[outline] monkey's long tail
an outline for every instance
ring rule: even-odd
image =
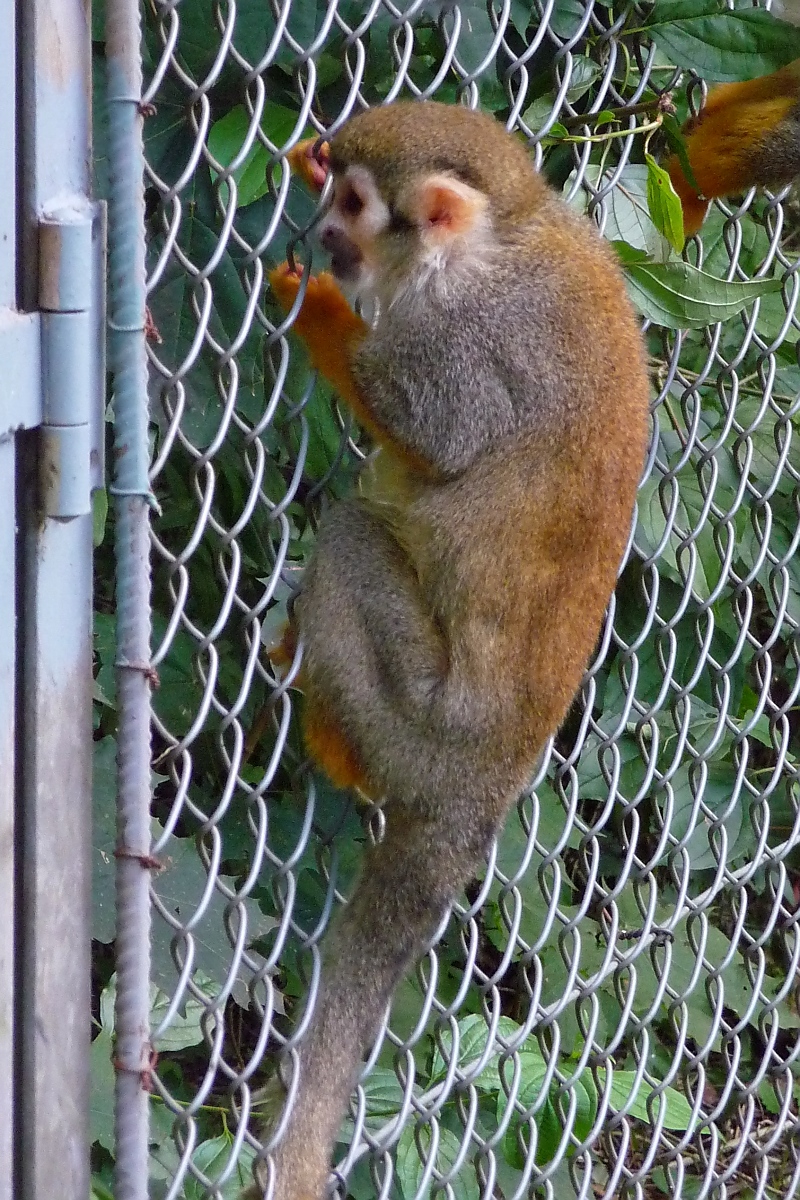
[[[385,839],[368,853],[363,873],[352,898],[332,932],[326,950],[322,981],[311,1023],[299,1051],[300,1082],[287,1131],[276,1151],[277,1183],[274,1200],[318,1200],[324,1193],[333,1147],[364,1052],[374,1038],[392,992],[407,970],[424,953],[444,914],[476,872],[489,847],[497,823],[488,821],[485,803],[467,807],[462,800],[452,809],[422,817],[418,811],[395,801],[388,805]]]

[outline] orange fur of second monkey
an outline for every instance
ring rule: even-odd
[[[696,233],[703,223],[711,200],[743,192],[756,185],[766,186],[789,182],[795,172],[769,171],[769,153],[764,153],[768,140],[800,105],[800,59],[776,72],[749,81],[726,84],[713,88],[699,114],[684,125],[687,155],[698,188],[688,182],[677,156],[671,157],[665,166],[683,207],[685,232],[689,235]],[[796,164],[800,165],[800,149]]]

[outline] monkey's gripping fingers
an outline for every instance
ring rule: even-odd
[[[362,338],[368,329],[365,322],[354,313],[334,278],[328,271],[308,278],[302,307],[294,323],[294,330],[306,339],[308,334],[317,331],[326,338],[346,335],[351,342],[354,337]],[[288,311],[292,306],[300,290],[302,278],[302,267],[299,263],[295,265],[285,262],[272,270],[268,278],[273,293],[284,311]]]
[[[368,332],[368,325],[352,309],[330,273],[325,272],[308,278],[302,306],[292,328],[305,342],[313,365],[331,384],[371,434],[378,435],[367,408],[358,391],[351,369],[351,360],[356,348]],[[300,290],[302,275],[287,262],[270,272],[269,281],[273,292],[282,308],[287,311],[291,308]]]
[[[327,141],[323,141],[318,138],[309,138],[298,143],[286,156],[293,174],[297,174],[312,191],[321,192],[324,186],[329,170],[329,145]]]

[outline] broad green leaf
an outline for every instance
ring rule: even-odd
[[[649,1122],[648,1101],[653,1093],[644,1079],[636,1086],[636,1071],[622,1071],[614,1070],[610,1090],[610,1104],[613,1109],[618,1110],[626,1109],[627,1115]],[[664,1107],[664,1128],[682,1131],[688,1128],[691,1120],[692,1107],[682,1094],[672,1087],[666,1087],[653,1102],[653,1116],[657,1116]]]
[[[427,1160],[421,1159],[418,1141],[423,1155],[429,1155],[433,1141],[430,1125],[423,1125],[415,1137],[413,1126],[407,1127],[400,1138],[396,1159],[396,1175],[401,1187],[404,1200],[427,1200],[431,1193],[430,1185],[420,1193],[420,1187],[426,1170]],[[450,1130],[440,1125],[438,1131],[438,1141],[435,1166],[440,1174],[445,1174],[458,1159],[461,1149],[461,1140]],[[454,1200],[480,1200],[480,1188],[470,1161],[469,1153],[457,1175],[450,1183]]]
[[[560,38],[566,40],[572,38],[586,18],[586,6],[582,0],[555,0],[549,20],[550,29]]]
[[[231,940],[235,938],[241,921],[247,921],[246,941],[249,946],[268,933],[278,922],[262,913],[255,901],[249,897],[242,897],[229,908],[227,899],[217,887],[209,887],[208,876],[199,857],[194,839],[173,837],[165,854],[165,866],[154,881],[153,888],[160,902],[177,920],[192,924],[199,904],[204,904],[203,917],[191,931],[194,970],[215,981],[227,980],[230,974]],[[176,976],[172,942],[181,960],[188,951],[183,941],[163,920],[154,924],[152,977],[167,993],[174,985]],[[233,994],[244,1008],[249,1002],[247,969],[242,965],[233,984]],[[220,874],[218,882],[235,892],[236,880]],[[162,833],[159,824],[154,821],[154,838]],[[229,922],[232,935],[227,932]]]
[[[105,488],[97,488],[92,493],[93,540],[95,549],[104,541],[106,522],[108,513],[108,494]]]
[[[383,1127],[387,1120],[397,1115],[401,1108],[404,1094],[404,1090],[393,1070],[389,1068],[375,1067],[362,1086],[365,1095],[366,1109],[366,1127],[374,1132]],[[342,1124],[338,1137],[340,1141],[349,1142],[354,1135],[354,1124],[349,1115]]]
[[[541,1093],[547,1070],[547,1064],[538,1049],[528,1049],[519,1052],[520,1073],[518,1089],[514,1101],[525,1109],[530,1108],[536,1101]],[[498,1121],[502,1120],[509,1103],[509,1097],[502,1085],[498,1091],[497,1108]],[[509,1062],[504,1071],[506,1086],[510,1085],[514,1075],[513,1065]],[[538,1125],[539,1119],[537,1114],[536,1119]]]
[[[155,1049],[160,1052],[174,1052],[186,1047],[200,1044],[204,1040],[200,1022],[205,1009],[202,1003],[190,995],[172,1018],[169,1025],[155,1040]],[[171,998],[153,983],[150,988],[150,1023],[152,1031],[157,1028],[167,1013]],[[213,988],[209,982],[195,976],[193,982],[209,995],[209,1000],[213,999]]]
[[[710,837],[712,822],[701,810],[697,813],[693,827],[691,823],[695,802],[695,797],[690,782],[688,766],[681,765],[672,780],[673,804],[669,832],[677,839],[687,838],[683,848],[690,859],[692,872],[717,868],[718,855],[714,854]],[[715,814],[723,813],[729,808],[736,781],[736,769],[731,762],[713,762],[708,765],[702,796],[704,805]],[[741,803],[734,806],[722,823],[727,836],[727,858],[729,862],[741,856],[742,850],[738,840],[743,834],[747,846],[752,833],[748,823],[743,829],[744,812]],[[714,844],[720,845],[717,837]]]
[[[231,1136],[222,1134],[199,1145],[192,1156],[192,1164],[213,1183],[217,1182],[230,1166],[233,1141]],[[239,1156],[230,1172],[220,1184],[214,1194],[223,1196],[223,1200],[234,1200],[241,1195],[242,1190],[252,1182],[251,1167],[256,1152],[251,1147],[245,1144],[241,1149]],[[186,1200],[205,1200],[209,1193],[199,1180],[188,1174],[184,1183],[183,1195]]]
[[[211,127],[208,136],[208,148],[213,157],[224,166],[228,166],[235,158],[244,143],[251,125],[252,118],[243,105],[231,109]],[[244,160],[232,173],[237,185],[237,206],[243,209],[268,192],[267,165],[271,156],[262,143],[255,139]],[[261,130],[275,146],[282,147],[295,132],[297,123],[297,113],[273,102],[267,101],[261,121]],[[212,171],[212,176],[216,179],[217,173]]]
[[[727,320],[763,295],[780,290],[781,282],[776,279],[740,282],[729,282],[710,275],[684,262],[656,263],[631,262],[625,266],[629,293],[634,304],[643,315],[659,325],[672,329],[700,328]]]
[[[625,242],[627,246],[643,252],[647,261],[667,261],[671,254],[670,244],[656,225],[650,211],[648,195],[648,167],[644,164],[633,164],[625,167],[615,186],[604,199],[606,217],[604,236],[611,242]],[[589,165],[584,177],[594,188],[599,189],[605,181],[599,166]],[[586,192],[579,191],[572,202],[577,207],[586,208]],[[574,176],[570,175],[564,190],[571,188]]]
[[[657,0],[646,22],[646,29],[662,51],[668,54],[678,66],[694,70],[709,81],[731,81],[748,80],[774,71],[800,57],[800,29],[778,20],[765,10],[753,8],[729,10],[723,0]]]
[[[681,127],[676,117],[669,113],[663,113],[662,118],[662,130],[669,147],[678,158],[684,174],[687,180],[699,194],[700,190],[694,175],[686,148],[686,141]]]
[[[477,1014],[473,1014],[458,1022],[458,1026],[460,1038],[458,1064],[460,1070],[465,1073],[470,1066],[479,1061],[485,1051],[489,1035],[489,1030],[483,1017]],[[448,1064],[438,1045],[434,1055],[431,1071],[431,1083],[446,1076]],[[519,1032],[520,1026],[510,1018],[500,1017],[498,1024],[498,1034],[507,1040],[513,1038]],[[483,1074],[475,1080],[476,1087],[498,1086],[495,1072],[495,1081],[489,1084],[483,1076],[489,1074],[491,1064],[496,1062],[500,1054],[499,1048],[487,1064]],[[441,1041],[449,1059],[452,1052],[452,1035],[449,1029],[442,1034]]]
[[[495,32],[487,12],[486,4],[468,0],[452,7],[457,8],[461,19],[457,42],[457,51],[460,61],[471,71],[475,71],[485,59],[494,42]],[[454,33],[455,27],[452,16],[445,16],[447,30]],[[491,63],[488,69],[492,70]]]
[[[103,944],[111,943],[115,935],[115,894],[116,860],[114,854],[117,840],[116,817],[116,739],[110,736],[93,743],[93,836],[92,937]]]
[[[99,1144],[109,1151],[114,1150],[114,1106],[115,1072],[112,1062],[113,1054],[113,1041],[110,1029],[103,1027],[91,1043],[90,1054],[91,1088],[90,1113],[90,1142]]]
[[[649,153],[646,157],[647,171],[647,195],[649,212],[657,228],[667,239],[675,250],[680,253],[685,242],[682,205],[673,187],[668,172],[658,165]]]
[[[577,55],[573,58],[570,85],[567,92],[567,97],[572,104],[588,92],[593,84],[603,72],[600,65],[586,55]]]

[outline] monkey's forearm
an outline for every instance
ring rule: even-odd
[[[305,343],[313,365],[363,421],[369,421],[370,417],[358,392],[350,365],[357,346],[366,336],[369,327],[350,307],[330,274],[324,274],[309,278],[302,306],[294,321],[293,330]],[[270,272],[269,281],[273,292],[286,312],[290,309],[300,289],[301,276],[286,263]]]
[[[352,365],[356,353],[369,331],[369,326],[353,310],[331,275],[324,272],[318,276],[309,278],[303,303],[292,328],[306,345],[313,366],[327,380],[350,409],[365,432],[377,442],[402,457],[411,469],[426,476],[431,474],[430,464],[420,455],[397,444],[396,439],[376,417],[355,378]],[[290,309],[300,289],[301,277],[286,263],[270,272],[269,280],[273,291],[284,310]]]

